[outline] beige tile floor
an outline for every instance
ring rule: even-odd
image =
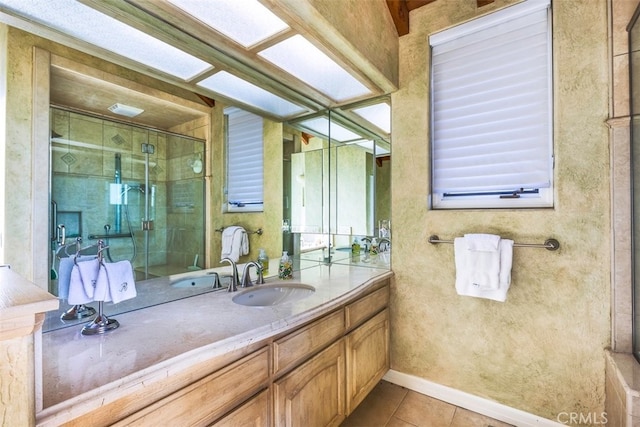
[[[444,402],[385,381],[381,381],[369,395],[341,425],[341,427],[509,427],[510,425]]]

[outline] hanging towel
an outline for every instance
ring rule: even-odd
[[[98,273],[96,282],[94,290],[93,300],[96,301],[110,302],[111,300],[110,286],[106,272],[105,263],[103,262],[100,266]]]
[[[85,304],[89,302],[93,301],[94,292],[97,281],[100,268],[100,262],[96,257],[95,259],[74,263],[71,273],[69,288],[68,302],[73,305]]]
[[[466,254],[467,259],[466,264],[466,273],[470,282],[482,290],[495,290],[499,288],[500,260],[499,244],[501,240],[499,236],[486,234],[466,234],[464,237],[468,252]]]
[[[222,245],[221,258],[229,258],[235,262],[238,262],[240,256],[249,254],[249,247],[248,236],[244,228],[239,226],[231,226],[225,228],[222,233]]]
[[[466,237],[454,239],[454,246],[456,273],[456,290],[459,295],[474,296],[504,302],[510,285],[511,277],[513,240],[500,239],[497,251],[471,251]]]
[[[103,264],[103,268],[110,295],[110,300],[114,303],[118,303],[125,300],[133,298],[137,296],[133,268],[129,260],[119,261],[119,262]]]
[[[60,259],[58,271],[58,297],[61,299],[67,299],[69,295],[70,282],[71,278],[71,273],[73,268],[75,264],[74,262],[74,257],[64,257]],[[76,263],[82,262],[94,259],[96,259],[96,256],[77,256],[75,259]]]

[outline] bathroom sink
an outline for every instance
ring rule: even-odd
[[[190,277],[177,280],[171,283],[171,287],[176,288],[207,288],[213,288],[215,277],[216,276],[210,275],[206,276]]]
[[[315,287],[300,283],[272,283],[274,284],[257,285],[234,296],[232,299],[234,303],[247,306],[273,306],[286,303],[298,301],[308,297],[315,292]]]

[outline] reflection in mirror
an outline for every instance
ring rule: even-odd
[[[285,179],[285,189],[290,184],[290,195],[285,194],[285,199],[291,201],[290,217],[283,218],[291,225],[289,236],[290,244],[285,249],[302,258],[323,262],[359,262],[364,259],[367,265],[379,267],[378,259],[388,268],[390,256],[390,140],[388,131],[390,123],[390,110],[387,97],[350,108],[343,108],[305,117],[288,123],[288,130],[293,136],[291,140],[300,142],[292,144],[290,158],[290,174]],[[382,248],[386,254],[373,260],[367,256],[371,250],[372,237],[385,238]],[[362,256],[357,257],[352,254],[352,245],[355,241],[363,246]],[[375,120],[375,125],[368,120]]]

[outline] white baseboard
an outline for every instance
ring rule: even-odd
[[[565,426],[567,425],[551,420],[483,398],[411,375],[392,370],[390,370],[384,375],[384,380],[434,398],[469,410],[518,427],[552,427]]]

